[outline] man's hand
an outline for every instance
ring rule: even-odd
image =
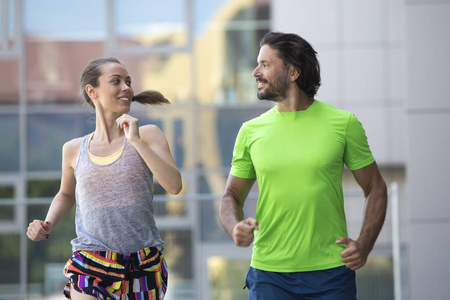
[[[359,241],[355,241],[347,237],[343,237],[336,241],[337,244],[345,244],[346,250],[341,252],[342,261],[344,262],[346,267],[352,270],[356,270],[364,266],[367,260],[368,254],[369,256],[370,251],[363,243]]]
[[[254,236],[254,230],[258,230],[258,222],[253,218],[248,218],[238,223],[237,223],[233,230],[233,234],[232,232],[234,243],[238,246],[243,247],[247,247],[252,243]]]

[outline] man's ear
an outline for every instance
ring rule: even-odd
[[[96,98],[97,94],[95,88],[91,85],[87,85],[85,88],[85,90],[88,96],[92,99]]]
[[[301,71],[291,66],[290,75],[291,82],[292,81],[296,81],[300,75],[300,73]]]

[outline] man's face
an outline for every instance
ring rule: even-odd
[[[263,45],[260,50],[257,60],[258,65],[253,72],[253,75],[258,83],[258,93],[257,95],[260,100],[271,100],[277,102],[286,98],[286,93],[289,83],[288,72],[288,68],[285,67],[281,59],[277,57],[277,50],[274,49],[267,45]]]

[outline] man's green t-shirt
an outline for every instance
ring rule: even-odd
[[[242,125],[236,140],[230,174],[240,178],[257,178],[259,193],[255,219],[259,222],[259,229],[255,233],[251,266],[258,269],[275,272],[297,272],[329,269],[343,265],[340,254],[346,247],[335,243],[340,237],[347,237],[347,231],[343,197],[342,178],[344,164],[351,170],[357,170],[374,162],[363,127],[354,115],[319,101],[315,100],[307,110],[294,112],[282,113],[276,107]]]

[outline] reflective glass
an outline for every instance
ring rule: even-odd
[[[9,104],[17,105],[19,101],[19,62],[16,60],[2,60],[0,56],[0,108],[5,105],[11,105]]]
[[[375,255],[373,252],[369,257],[365,266],[357,271],[356,282],[358,294],[358,298],[362,299],[373,300],[383,299],[388,300],[394,300],[393,269],[392,257],[388,256]]]
[[[199,163],[206,169],[213,169],[223,167],[227,168],[231,167],[232,153],[236,136],[242,124],[247,121],[257,116],[271,108],[273,104],[265,100],[259,105],[241,107],[237,106],[218,106],[214,108],[203,108],[199,110],[198,117],[198,143],[203,146],[199,148]],[[223,192],[222,187],[218,190],[210,189],[214,192]]]
[[[20,288],[20,269],[19,267],[21,258],[20,257],[20,235],[16,234],[0,233],[0,264],[2,270],[9,270],[6,272],[0,272],[0,296],[4,299],[18,299],[19,292]]]
[[[187,35],[188,25],[186,17],[186,0],[171,0],[159,1],[155,0],[141,1],[137,0],[125,1],[119,1],[115,0],[115,14],[114,18],[115,24],[116,43],[119,48],[124,47],[128,47],[135,48],[136,46],[145,47],[154,47],[177,48],[185,46],[187,42]]]
[[[17,172],[20,166],[19,163],[20,158],[19,145],[20,136],[19,133],[19,119],[17,114],[0,114],[0,156],[0,172]]]
[[[93,115],[85,114],[46,114],[36,114],[28,116],[28,137],[27,141],[28,171],[61,171],[62,153],[62,147],[64,143],[76,137],[79,137],[93,131],[93,127],[95,123],[95,119],[93,119]]]
[[[211,299],[220,300],[226,300],[230,299],[237,300],[243,300],[248,299],[248,289],[243,289],[245,282],[245,278],[250,264],[250,260],[233,259],[224,257],[213,256],[207,259],[208,275],[210,283],[211,295]]]
[[[59,179],[55,179],[53,180],[29,180],[27,184],[27,196],[30,198],[36,198],[47,197],[52,198],[56,195],[59,190],[60,185],[60,181]],[[42,218],[43,216],[39,217]]]
[[[15,211],[15,206],[13,205],[7,205],[3,203],[2,204],[3,200],[7,201],[13,199],[15,196],[15,191],[14,187],[8,184],[4,185],[0,183],[0,222],[14,221]]]
[[[106,5],[103,1],[77,0],[79,1],[61,0],[23,0],[23,6],[24,30],[27,35],[44,38],[51,38],[55,40],[72,40],[76,39],[83,40],[87,40],[103,38],[105,34],[106,22]]]
[[[191,230],[181,229],[160,229],[161,236],[165,243],[165,249],[163,253],[167,263],[170,283],[171,288],[168,289],[168,299],[195,299],[195,284],[193,281],[193,273],[195,269],[193,262],[193,243],[192,239],[193,235]]]
[[[27,242],[28,262],[28,282],[31,295],[40,297],[45,296],[58,295],[62,295],[62,290],[67,280],[63,274],[63,269],[65,264],[70,257],[72,252],[70,240],[75,237],[74,223],[75,221],[75,210],[72,210],[61,222],[58,226],[50,235],[48,239],[40,242]],[[46,216],[49,205],[29,205],[27,219],[32,220],[37,219],[42,220]],[[50,196],[45,191],[40,197]]]
[[[203,297],[221,299],[241,285],[241,280],[220,283],[216,273],[215,281],[200,283],[194,281],[201,276],[196,273],[201,267],[195,263],[201,255],[197,250],[209,245],[227,245],[223,249],[233,250],[234,246],[218,220],[218,200],[224,188],[231,162],[234,141],[241,124],[267,110],[271,106],[256,99],[257,86],[252,75],[256,62],[260,39],[269,29],[269,1],[191,0],[147,1],[140,0],[115,1],[24,0],[22,5],[24,38],[25,74],[19,75],[19,61],[0,60],[0,83],[1,127],[9,129],[1,131],[2,140],[9,143],[0,143],[0,155],[6,159],[0,160],[0,172],[19,172],[20,135],[18,117],[19,79],[24,77],[26,107],[20,111],[26,119],[26,170],[23,181],[17,183],[29,203],[24,210],[15,211],[15,207],[1,206],[0,220],[11,221],[8,217],[15,213],[22,220],[42,219],[46,216],[50,202],[59,189],[63,143],[91,132],[95,129],[95,113],[83,106],[79,93],[79,77],[84,66],[93,59],[107,55],[115,56],[124,62],[131,76],[135,93],[145,90],[159,90],[173,103],[170,107],[149,107],[133,104],[130,114],[138,118],[140,125],[154,124],[160,127],[167,139],[176,162],[183,173],[184,188],[179,196],[169,196],[155,181],[155,217],[166,246],[164,253],[168,263],[170,284],[167,299],[198,299],[206,284],[214,284],[211,294]],[[27,298],[45,298],[61,294],[61,288],[67,280],[60,273],[71,252],[70,241],[74,236],[74,208],[45,242],[38,243],[27,241]],[[256,197],[246,200],[245,214],[254,215]],[[231,264],[225,271],[245,277],[245,271],[235,270],[235,264],[227,258],[223,258]],[[14,278],[15,298],[20,298],[18,280]],[[0,298],[10,297],[2,293],[6,290],[0,286]],[[109,35],[111,29],[108,24],[113,24],[114,37]],[[7,230],[5,226],[0,221],[0,230]],[[241,262],[241,266],[249,267],[247,262]],[[13,114],[2,107],[14,110]],[[258,192],[256,184],[252,193]],[[17,237],[16,248],[20,246]]]
[[[79,77],[84,66],[91,60],[104,55],[104,43],[106,31],[106,7],[104,1],[91,1],[87,0],[73,1],[64,0],[60,1],[30,0],[25,0],[23,6],[23,18],[25,35],[27,82],[27,99],[29,103],[76,103],[80,102],[79,93]]]
[[[18,6],[18,2],[13,0],[5,0],[0,2],[0,56],[5,55],[9,55],[13,53],[17,54],[16,44],[15,42],[17,38],[16,14],[16,10]]]
[[[178,53],[152,55],[141,59],[139,66],[141,71],[134,76],[140,83],[143,90],[157,90],[160,92],[169,100],[174,104],[181,104],[192,101],[192,96],[193,92],[191,84],[192,84],[192,69],[191,65],[193,57],[186,52],[176,52]]]
[[[201,27],[196,32],[195,46],[196,64],[196,97],[200,103],[230,104],[247,102],[256,103],[255,93],[256,89],[255,80],[252,75],[259,49],[259,42],[262,37],[270,29],[269,14],[269,2],[249,1],[242,2],[236,1],[224,1],[218,8],[218,13],[210,15],[207,26],[196,25]]]

